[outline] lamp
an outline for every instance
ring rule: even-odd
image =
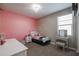
[[[37,4],[32,4],[32,9],[36,12],[37,12],[42,8],[41,5]]]

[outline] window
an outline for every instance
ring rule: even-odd
[[[67,35],[72,35],[72,14],[67,14],[69,15],[66,15],[58,17],[58,30],[67,30]]]

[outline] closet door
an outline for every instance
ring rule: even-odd
[[[73,20],[76,22],[74,23],[75,25],[73,29],[75,30],[74,34],[75,32],[75,36],[74,40],[75,38],[76,50],[78,54],[79,52],[79,3],[75,3],[74,5],[76,5],[72,8],[74,8],[74,13]],[[77,44],[76,45],[76,43],[77,43]]]
[[[77,49],[77,34],[78,36],[77,30],[78,26],[77,28],[78,22],[77,17],[78,5],[77,3],[73,3],[72,5],[72,9],[73,21],[72,31],[73,37],[72,36],[73,44],[73,48]]]
[[[77,22],[78,20],[77,25],[77,51],[79,54],[79,2],[78,4],[78,8],[77,17]]]

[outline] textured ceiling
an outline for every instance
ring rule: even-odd
[[[0,8],[4,8],[3,9],[11,11],[17,13],[21,14],[32,17],[37,19],[43,17],[52,13],[54,13],[67,8],[72,6],[72,4],[70,3],[39,3],[42,7],[41,11],[40,9],[38,13],[37,11],[37,13],[33,11],[31,7],[32,3],[2,3],[0,6],[2,7]]]

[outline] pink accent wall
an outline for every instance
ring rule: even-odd
[[[35,21],[36,20],[30,17],[25,16],[17,14],[7,11],[3,11],[1,12],[0,13],[0,32],[6,33],[5,34],[7,38],[16,38],[18,40],[22,40],[23,39],[25,35],[29,34],[31,31],[36,30],[37,24],[37,22]]]

